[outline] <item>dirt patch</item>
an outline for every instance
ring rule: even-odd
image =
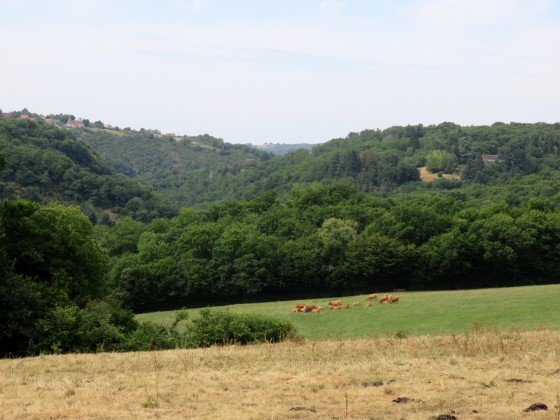
[[[436,416],[436,420],[456,420],[457,418],[456,416],[449,414],[442,414],[437,417]]]
[[[515,383],[531,383],[535,381],[533,381],[524,379],[516,378],[512,378],[510,379],[505,379],[504,382]]]

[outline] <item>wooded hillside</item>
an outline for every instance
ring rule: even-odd
[[[147,187],[117,172],[102,158],[88,146],[74,138],[71,131],[38,121],[0,118],[0,150],[5,156],[5,168],[0,173],[0,197],[12,199],[27,199],[43,204],[55,202],[78,204],[91,221],[95,223],[116,217],[128,215],[137,220],[147,222],[158,217],[171,217],[177,214],[177,209],[170,203]]]
[[[276,157],[244,146],[234,146],[208,136],[176,138],[145,130],[106,130],[101,122],[91,127],[60,127],[37,120],[0,117],[0,194],[4,200],[0,209],[0,353],[28,354],[38,351],[93,351],[98,348],[137,349],[157,334],[162,348],[176,345],[176,331],[135,324],[120,304],[138,311],[295,297],[339,295],[346,293],[399,289],[420,290],[477,288],[552,283],[560,279],[560,124],[495,124],[489,127],[462,127],[449,123],[429,127],[415,126],[363,131],[313,148]],[[420,181],[419,166],[437,174],[432,182]],[[164,194],[177,205],[193,204],[178,211],[157,194]],[[454,180],[436,176],[453,172]]]
[[[437,189],[455,189],[474,184],[499,185],[529,175],[556,177],[559,169],[560,124],[509,124],[497,123],[490,126],[462,127],[452,123],[443,123],[436,126],[416,126],[394,127],[383,130],[366,130],[316,146],[311,151],[301,150],[281,156],[274,156],[253,150],[246,146],[230,145],[210,136],[186,137],[179,141],[149,132],[116,132],[104,130],[76,130],[78,137],[107,159],[115,169],[141,180],[166,196],[180,207],[188,206],[207,207],[210,203],[226,199],[248,199],[272,189],[285,198],[294,184],[325,183],[343,183],[364,192],[384,197],[397,192],[423,191]],[[427,185],[419,180],[418,168],[424,167],[436,174],[456,173],[461,180],[438,179],[433,184]],[[491,164],[484,163],[482,154],[497,155],[497,160]]]

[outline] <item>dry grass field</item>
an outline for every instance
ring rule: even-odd
[[[425,166],[419,168],[420,176],[421,180],[425,182],[430,182],[435,180],[439,177],[437,173],[433,173],[428,171]],[[442,174],[442,178],[447,179],[454,179],[458,180],[460,179],[459,175],[453,174]]]
[[[418,336],[316,341],[304,340],[262,345],[214,347],[206,349],[90,355],[77,354],[0,360],[0,419],[130,419],[145,418],[184,419],[279,419],[302,418],[327,419],[435,419],[443,415],[442,419],[559,419],[557,401],[560,390],[560,332],[543,329],[530,332],[511,330],[473,330],[457,335]],[[548,411],[523,412],[534,403],[547,404]]]

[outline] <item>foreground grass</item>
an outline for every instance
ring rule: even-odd
[[[456,291],[420,292],[410,292],[398,293],[401,298],[400,303],[393,305],[385,305],[374,303],[372,307],[351,307],[347,310],[332,311],[324,310],[320,314],[302,313],[292,313],[291,310],[296,302],[306,302],[327,307],[328,301],[335,298],[234,305],[221,307],[235,313],[259,313],[282,319],[290,320],[294,324],[301,335],[309,339],[323,339],[327,338],[344,339],[396,334],[402,335],[415,334],[423,335],[460,333],[475,327],[498,328],[515,328],[523,330],[530,330],[545,326],[554,330],[560,330],[560,312],[557,307],[560,300],[560,285],[546,285],[525,287]],[[169,311],[137,315],[139,320],[170,324],[175,318],[175,311]],[[359,301],[365,304],[365,295],[338,298],[348,303]],[[195,317],[199,309],[189,309],[190,317]]]
[[[557,400],[560,389],[560,332],[543,329],[531,332],[483,329],[455,335],[418,336],[402,338],[388,337],[344,340],[294,341],[277,344],[217,347],[205,349],[113,354],[44,356],[0,361],[0,419],[89,418],[268,419],[304,418],[333,419],[429,419],[444,414],[452,415],[459,419],[477,419],[558,418]],[[522,411],[534,403],[545,403],[549,410],[526,413]],[[411,398],[407,403],[393,402],[400,397]]]

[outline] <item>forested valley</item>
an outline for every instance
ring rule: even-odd
[[[147,130],[110,130],[99,127],[61,128],[39,121],[0,118],[0,194],[4,200],[0,208],[0,354],[134,349],[159,336],[159,348],[175,345],[178,333],[175,329],[138,324],[131,313],[238,302],[398,289],[419,290],[454,289],[556,283],[560,276],[560,124],[495,124],[483,127],[463,127],[450,123],[424,127],[420,125],[352,133],[313,148],[276,156],[244,146],[231,145],[210,136],[178,137]],[[430,182],[420,180],[419,167],[425,167],[436,179]]]

